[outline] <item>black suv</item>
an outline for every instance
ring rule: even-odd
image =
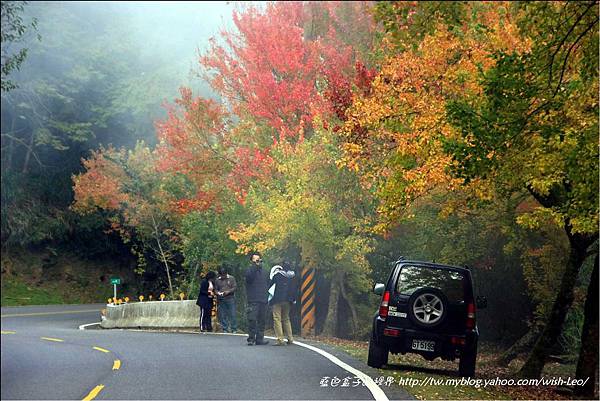
[[[386,284],[375,284],[373,291],[382,297],[378,313],[374,317],[372,333],[369,344],[368,366],[378,368],[387,363],[389,352],[396,354],[417,353],[429,361],[439,357],[446,360],[460,358],[459,369],[460,376],[473,377],[475,373],[475,368],[479,333],[476,322],[476,306],[481,309],[486,307],[487,301],[484,297],[478,297],[476,305],[471,274],[467,268],[458,267],[426,262],[401,259],[395,263]]]

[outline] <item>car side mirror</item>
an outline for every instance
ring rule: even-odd
[[[382,295],[384,292],[385,288],[385,284],[380,283],[376,283],[373,288],[373,292],[378,295]]]
[[[477,309],[483,309],[487,308],[487,298],[484,296],[477,296],[476,299],[476,303]]]

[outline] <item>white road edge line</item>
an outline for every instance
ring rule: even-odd
[[[376,401],[390,401],[385,393],[372,379],[372,378],[363,372],[349,365],[333,355],[317,347],[294,340],[294,344],[295,344],[313,351],[328,359],[338,366],[361,379],[373,396]],[[265,338],[276,340],[276,337],[265,336]]]
[[[78,326],[79,330],[85,330],[86,328],[86,327],[90,326],[97,325],[101,324],[101,322],[97,322],[95,323],[85,324]]]
[[[294,344],[303,347],[319,354],[338,366],[361,379],[361,380],[371,393],[376,401],[390,401],[385,393],[372,379],[372,378],[363,372],[349,365],[333,355],[325,351],[311,345],[294,340]],[[243,336],[247,336],[247,334],[237,333],[205,333],[209,335],[224,335]],[[198,334],[198,332],[180,330],[177,332],[181,333]],[[134,329],[125,329],[131,331],[152,331],[154,330]],[[275,340],[275,337],[265,336],[266,338]]]

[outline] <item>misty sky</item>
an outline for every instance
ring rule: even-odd
[[[37,19],[37,31],[41,38],[39,42],[31,29],[23,41],[15,44],[14,52],[20,47],[28,48],[29,52],[19,71],[14,71],[10,77],[24,90],[28,90],[46,103],[65,94],[72,94],[90,87],[92,97],[98,87],[112,88],[108,99],[113,108],[121,111],[123,121],[134,119],[137,125],[134,129],[137,137],[145,138],[149,144],[155,140],[153,122],[165,115],[162,103],[170,103],[179,96],[178,90],[182,85],[191,88],[195,95],[217,98],[204,79],[198,61],[198,54],[207,50],[211,36],[219,39],[221,29],[233,30],[232,12],[248,3],[232,2],[153,2],[149,1],[139,2],[35,2],[27,3],[24,12],[25,23]],[[89,121],[83,111],[76,118],[83,122]],[[39,107],[39,113],[45,114],[44,107]]]
[[[148,67],[140,73],[151,73],[166,66],[172,70],[173,82],[191,87],[202,92],[206,91],[205,83],[189,71],[198,71],[198,50],[203,51],[207,48],[209,38],[213,36],[218,38],[219,32],[223,27],[232,28],[231,14],[234,9],[240,7],[242,3],[213,1],[207,2],[144,1],[140,2],[100,2],[30,2],[26,8],[26,13],[38,19],[38,30],[42,38],[41,47],[54,47],[58,49],[68,40],[78,46],[85,46],[87,42],[93,41],[92,45],[102,45],[102,41],[106,41],[106,46],[114,46],[114,36],[132,44],[136,50],[135,54],[128,54],[129,60]],[[88,37],[75,38],[67,36],[64,31],[64,21],[88,33]],[[21,74],[20,79],[27,79],[27,59],[23,65],[25,74]],[[37,46],[31,46],[31,52],[35,52]],[[33,35],[30,40],[34,41]]]
[[[194,67],[197,65],[197,49],[204,50],[208,44],[208,39],[212,36],[217,37],[219,30],[223,27],[232,27],[231,14],[236,5],[230,2],[120,2],[112,3],[111,7],[131,21],[131,27],[134,34],[134,39],[140,43],[143,50],[150,53],[158,52],[166,58],[180,62],[187,62]]]

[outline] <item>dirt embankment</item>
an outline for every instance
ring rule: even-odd
[[[125,263],[116,261],[106,260],[94,261],[83,259],[71,253],[66,253],[50,248],[42,250],[22,250],[2,252],[1,262],[2,294],[2,306],[29,305],[70,303],[90,303],[105,302],[112,294],[111,277],[121,277],[123,284],[118,290],[134,293],[138,291],[135,287],[136,279],[132,268]]]

